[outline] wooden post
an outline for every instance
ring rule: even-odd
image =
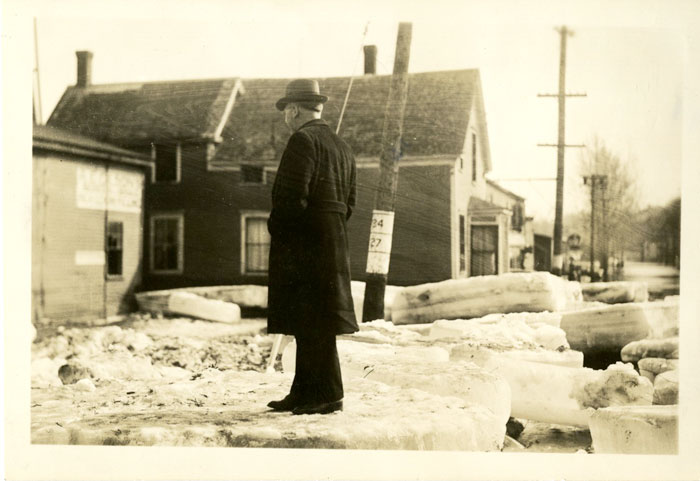
[[[372,216],[366,270],[366,285],[363,308],[363,322],[384,318],[384,297],[388,274],[392,240],[394,216],[394,206],[398,177],[398,164],[401,154],[402,127],[408,89],[408,69],[412,31],[412,23],[401,22],[398,31],[395,58],[388,100],[385,111],[382,139],[382,150],[380,156],[380,176],[375,198],[375,206]]]
[[[551,270],[554,275],[561,275],[563,264],[563,247],[562,243],[563,227],[563,213],[565,162],[565,147],[582,147],[582,145],[567,145],[565,141],[565,117],[566,113],[565,106],[567,97],[583,97],[587,94],[566,94],[566,53],[567,37],[573,35],[572,31],[568,30],[566,26],[556,29],[560,35],[559,89],[558,94],[538,94],[538,97],[553,97],[558,99],[558,144],[537,144],[541,146],[557,147],[557,162],[556,195],[555,216],[553,234],[553,256]]]
[[[556,194],[555,219],[553,237],[553,253],[554,255],[552,272],[557,275],[561,274],[563,262],[562,248],[563,214],[563,196],[565,165],[565,108],[566,100],[565,83],[566,61],[566,43],[568,32],[565,25],[560,30],[560,55],[559,78],[558,109],[558,135],[557,158],[557,171]]]

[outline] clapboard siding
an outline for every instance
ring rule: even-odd
[[[190,286],[233,284],[267,284],[267,276],[241,274],[241,215],[247,211],[269,212],[271,188],[274,182],[274,171],[267,170],[265,183],[257,185],[241,184],[239,170],[207,171],[206,150],[203,145],[181,145],[181,180],[178,184],[146,183],[146,208],[144,266],[150,266],[150,216],[164,213],[182,213],[184,218],[184,269],[182,274],[154,274],[147,269],[144,278],[144,289],[162,289]],[[449,166],[429,165],[401,166],[396,201],[396,221],[389,278],[390,283],[402,285],[447,279],[451,276],[450,253],[450,171]],[[378,167],[358,167],[358,204],[349,223],[349,238],[353,279],[364,280],[369,229],[379,171]]]
[[[450,167],[437,165],[417,165],[400,167],[395,206],[395,219],[388,282],[395,285],[409,285],[451,278],[450,195]],[[365,274],[371,214],[374,207],[375,191],[380,174],[378,167],[364,167],[358,169],[358,205],[349,226],[353,279],[364,280]]]
[[[98,166],[103,169],[108,168],[106,163],[66,154],[55,154],[43,152],[34,154],[34,162],[32,266],[33,309],[35,317],[39,317],[59,320],[82,321],[127,312],[133,307],[133,293],[140,281],[140,259],[142,247],[141,213],[106,212],[102,209],[78,208],[76,195],[77,183],[77,173],[79,166]],[[99,259],[105,251],[105,228],[106,214],[109,219],[122,221],[124,225],[124,235],[123,274],[122,279],[105,281],[105,265],[96,260],[86,265],[76,265],[76,252],[85,252]],[[144,173],[138,168],[124,167],[111,165],[110,169]]]

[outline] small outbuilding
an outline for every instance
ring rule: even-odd
[[[152,163],[148,157],[54,127],[35,125],[33,130],[32,267],[32,307],[34,320],[48,319],[80,323],[85,320],[102,319],[129,311],[134,305],[133,293],[142,280],[142,261],[145,178],[151,173]]]

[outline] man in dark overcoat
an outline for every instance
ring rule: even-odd
[[[346,221],[350,218],[356,197],[356,169],[354,157],[348,145],[336,135],[320,116],[327,97],[321,94],[316,80],[300,79],[288,83],[285,96],[276,103],[277,109],[284,112],[286,125],[293,131],[279,164],[272,192],[272,208],[268,223],[271,239],[269,259],[268,333],[294,335],[297,347],[295,376],[289,394],[283,400],[270,402],[268,406],[277,411],[291,411],[295,414],[325,414],[343,409],[343,388],[335,335],[357,332],[358,328],[353,305]]]

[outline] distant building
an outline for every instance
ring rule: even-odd
[[[526,217],[525,206],[525,199],[498,184],[497,182],[486,179],[487,191],[487,197],[490,202],[507,208],[511,214],[509,225],[508,243],[509,257],[510,261],[509,266],[511,270],[523,270],[530,271],[534,270],[534,263],[532,254],[534,246],[534,234],[532,226],[533,217]]]
[[[283,93],[289,79],[224,79],[93,85],[89,82],[91,54],[79,52],[78,84],[67,89],[47,123],[148,155],[156,162],[152,177],[147,180],[144,264],[144,287],[154,289],[201,285],[266,283],[269,239],[265,224],[270,211],[270,193],[277,165],[290,133],[273,104]],[[511,214],[507,209],[488,202],[485,175],[492,168],[485,114],[478,69],[410,74],[404,122],[389,283],[404,285],[475,275],[499,273],[509,271],[508,224]],[[367,74],[354,80],[339,134],[351,145],[358,162],[358,204],[349,225],[353,279],[364,279],[371,214],[379,175],[379,158],[385,107],[392,76],[374,75],[371,67]],[[330,96],[322,117],[335,129],[349,82],[349,77],[319,79],[322,92]]]
[[[33,131],[32,281],[32,303],[34,320],[45,318],[78,322],[89,319],[104,318],[131,310],[134,301],[132,292],[140,286],[142,276],[142,262],[143,200],[145,179],[150,173],[152,165],[148,157],[79,135],[51,127],[35,125]]]

